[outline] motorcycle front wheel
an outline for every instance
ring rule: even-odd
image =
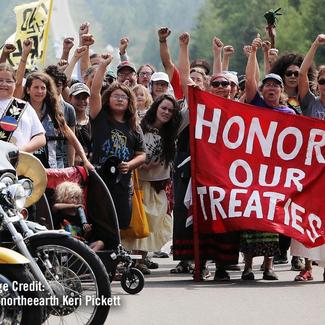
[[[35,307],[34,300],[38,301],[40,300],[40,296],[37,291],[31,289],[31,284],[33,284],[34,278],[25,265],[9,265],[0,265],[0,289],[0,297],[1,301],[0,308],[0,324],[23,325],[38,325],[42,324],[42,319],[43,311],[42,307],[36,306]],[[20,298],[18,297],[33,300],[26,303],[25,301],[17,302],[17,304],[12,304],[12,302]]]
[[[50,238],[40,238],[27,244],[29,249],[49,283],[56,296],[55,304],[48,306],[46,316],[45,324],[74,324],[97,325],[104,324],[110,308],[109,299],[111,295],[109,278],[104,266],[96,254],[86,245],[80,241],[71,237]]]

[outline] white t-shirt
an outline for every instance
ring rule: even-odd
[[[16,144],[20,148],[30,142],[31,139],[35,136],[42,133],[45,134],[45,131],[35,111],[31,105],[27,102],[27,106],[20,119],[17,128],[13,133],[11,137],[10,142]],[[11,99],[6,99],[4,100],[0,100],[0,119],[3,115]],[[21,102],[18,98],[17,100]]]

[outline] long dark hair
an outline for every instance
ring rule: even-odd
[[[126,112],[125,110],[124,118],[127,123],[132,130],[136,132],[137,130],[137,122],[136,107],[135,103],[136,101],[135,96],[131,89],[125,85],[114,82],[109,87],[102,95],[102,109],[105,109],[109,114],[109,118],[114,121],[114,120],[110,113],[109,101],[112,94],[115,90],[119,89],[123,91],[128,97],[128,106]]]
[[[45,84],[46,88],[46,96],[44,102],[46,105],[46,110],[45,114],[49,114],[53,122],[56,129],[64,127],[65,123],[64,116],[62,111],[60,107],[59,100],[57,93],[56,87],[52,78],[48,74],[40,72],[33,72],[27,76],[26,82],[24,88],[24,100],[31,102],[30,96],[27,92],[27,89],[30,89],[34,80],[40,80]]]
[[[283,80],[285,80],[284,76],[286,71],[289,66],[294,65],[298,66],[300,68],[304,59],[304,56],[300,54],[294,53],[286,53],[282,55],[274,62],[270,71],[270,73],[274,73],[280,75]],[[310,82],[312,82],[315,80],[316,72],[315,67],[311,66],[308,71],[308,77]]]
[[[181,118],[179,106],[177,102],[173,96],[165,94],[158,97],[153,103],[142,120],[140,124],[144,134],[150,132],[156,119],[157,111],[159,106],[164,100],[168,100],[172,103],[174,107],[174,111],[171,119],[166,123],[162,127],[159,131],[162,139],[162,157],[164,160],[166,165],[174,159],[175,153],[175,142],[179,125],[180,125]]]

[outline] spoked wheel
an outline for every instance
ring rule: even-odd
[[[125,291],[130,294],[136,294],[140,292],[143,289],[144,285],[144,277],[143,273],[139,270],[135,268],[131,268],[127,270],[126,270],[122,277],[121,281],[121,285],[124,291]]]
[[[70,237],[62,238],[40,238],[27,245],[37,262],[55,294],[55,303],[48,307],[46,317],[45,324],[78,324],[97,325],[104,324],[110,308],[108,299],[110,296],[110,285],[107,273],[102,263],[95,253],[87,246],[81,242]]]
[[[10,302],[20,298],[20,296],[29,299],[34,299],[39,300],[40,296],[37,292],[27,289],[23,290],[17,290],[16,286],[13,288],[13,282],[26,284],[28,289],[34,280],[34,279],[26,267],[22,265],[0,265],[0,287],[4,289],[3,285],[7,285],[8,290],[0,289],[0,298],[2,302],[6,302],[8,306],[3,303],[0,306],[0,324],[23,325],[27,325],[31,324],[38,325],[42,324],[42,315],[43,309],[37,306],[20,303],[13,305]]]

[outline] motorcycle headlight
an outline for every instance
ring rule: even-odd
[[[14,174],[10,173],[3,173],[5,174],[1,175],[0,179],[0,183],[2,187],[6,187],[15,183],[16,179],[16,176]]]
[[[17,182],[23,186],[25,193],[26,197],[27,197],[31,196],[33,189],[33,184],[31,180],[29,179],[21,179]]]
[[[19,184],[14,184],[9,186],[7,189],[10,194],[12,200],[15,205],[15,207],[19,210],[23,209],[27,198],[29,196],[27,196],[23,185],[18,183]]]

